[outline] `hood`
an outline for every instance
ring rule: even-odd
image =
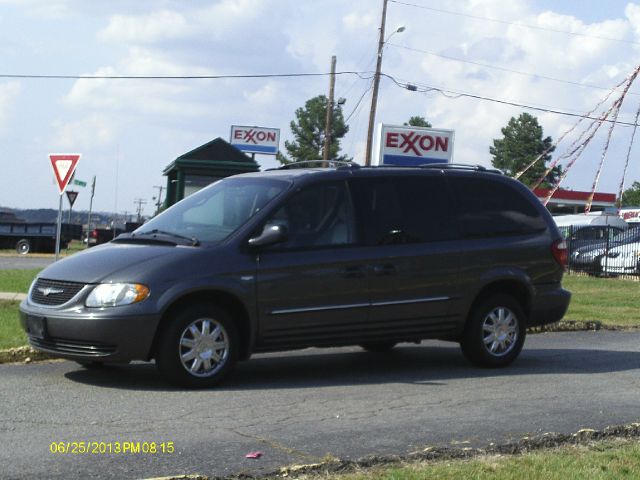
[[[629,253],[633,252],[640,251],[640,242],[635,242],[631,243],[627,243],[617,246],[608,250],[610,254],[615,253]]]
[[[58,261],[44,269],[38,276],[47,279],[84,283],[98,283],[104,281],[137,281],[147,270],[146,265],[152,261],[154,269],[158,266],[158,257],[165,257],[167,261],[175,261],[179,258],[193,253],[194,248],[188,248],[165,245],[112,244],[111,243],[94,247]],[[134,278],[122,278],[120,274],[125,272]]]

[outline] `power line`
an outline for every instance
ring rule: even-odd
[[[368,86],[368,87],[363,93],[357,102],[353,109],[345,119],[345,123],[346,121],[347,123],[352,116],[358,109],[366,95],[370,92],[373,87],[373,84],[372,84]]]
[[[449,99],[455,99],[463,97],[492,102],[505,105],[518,107],[541,112],[594,120],[600,120],[596,117],[550,108],[545,108],[491,97],[456,91],[449,89],[440,88],[412,82],[403,83],[397,80],[393,76],[383,73],[381,75],[391,80],[399,87],[405,89],[411,89],[422,93],[437,92]],[[634,123],[616,120],[615,124],[625,126],[639,126]],[[613,123],[613,121],[608,119],[605,122]],[[422,87],[421,89],[416,87]]]
[[[452,61],[475,65],[485,68],[493,69],[510,73],[557,82],[588,88],[610,91],[611,88],[561,79],[543,75],[520,71],[499,66],[468,60],[458,58],[440,54],[416,48],[391,43],[387,43],[387,45],[406,50],[425,54]],[[640,95],[639,93],[629,92],[632,95]]]
[[[318,77],[331,75],[331,72],[322,72],[320,73],[292,73],[270,74],[250,74],[228,75],[194,75],[174,76],[152,75],[154,76],[106,75],[63,75],[31,74],[0,74],[0,78],[15,79],[62,79],[85,80],[198,80],[235,79],[274,78]],[[335,72],[335,75],[356,75],[365,80],[372,78],[373,72],[345,71]]]
[[[435,8],[417,4],[396,0],[388,0],[391,2],[401,5],[413,7],[445,14],[460,16],[484,21],[488,21],[502,24],[515,26],[549,32],[560,33],[568,35],[592,38],[609,41],[625,43],[635,45],[640,45],[640,42],[629,40],[608,37],[588,34],[544,27],[528,24],[503,20],[448,10]]]

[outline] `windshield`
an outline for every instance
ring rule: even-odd
[[[158,232],[196,239],[200,242],[217,242],[226,238],[278,195],[288,188],[289,183],[281,180],[251,177],[253,178],[230,178],[222,180],[184,199],[136,230],[134,235],[152,234]]]
[[[613,239],[614,242],[624,242],[640,240],[640,228],[633,228],[619,233],[614,236]]]

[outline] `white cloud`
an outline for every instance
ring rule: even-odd
[[[114,120],[106,115],[98,113],[92,113],[88,117],[69,121],[56,120],[53,124],[53,137],[49,143],[54,151],[79,151],[109,145],[117,136],[117,129],[115,126]]]
[[[124,15],[116,15],[111,17],[108,26],[97,35],[102,40],[122,42],[140,43],[144,44],[157,42],[161,40],[167,40],[181,38],[188,36],[191,30],[184,15],[179,13],[165,10],[145,15],[134,16]]]
[[[15,105],[18,101],[18,97],[22,90],[20,83],[16,82],[8,82],[6,83],[0,84],[0,134],[4,131],[10,123],[10,119],[13,113]]]
[[[145,79],[139,80],[81,79],[76,81],[64,101],[67,107],[127,111],[137,114],[196,115],[203,113],[202,104],[184,98],[193,88],[197,88],[197,84],[176,80],[161,80]],[[104,67],[94,72],[94,76],[161,76],[206,75],[212,72],[199,68],[193,68],[175,63],[156,50],[135,47],[129,50],[129,55],[121,61],[118,67]]]
[[[243,93],[244,97],[252,104],[260,108],[267,108],[275,103],[283,93],[279,87],[274,82],[270,82],[256,90],[245,90]]]

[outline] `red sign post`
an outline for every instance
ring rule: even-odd
[[[58,187],[60,196],[58,217],[57,224],[57,230],[55,254],[55,260],[57,261],[59,257],[61,232],[62,214],[62,195],[72,177],[81,156],[80,154],[49,154],[49,158]]]

